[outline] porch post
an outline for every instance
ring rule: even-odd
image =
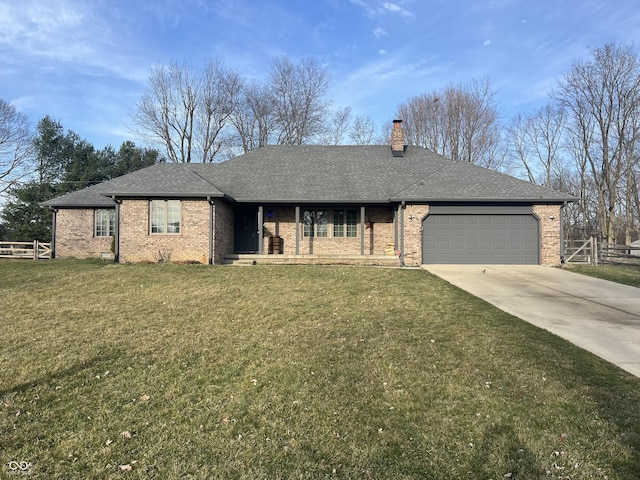
[[[360,255],[364,255],[365,247],[365,207],[361,205],[360,217],[361,215],[361,250]]]
[[[262,255],[263,253],[263,207],[261,204],[258,208],[258,254]]]
[[[299,205],[296,205],[295,210],[295,228],[296,232],[295,239],[295,255],[299,255],[299,239],[300,241],[299,234],[300,230],[299,226],[300,222],[300,209]]]

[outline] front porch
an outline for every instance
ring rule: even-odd
[[[394,255],[332,255],[310,254],[299,255],[289,254],[239,254],[235,253],[225,255],[223,262],[224,265],[246,266],[253,265],[341,265],[364,266],[397,267],[401,266],[399,257]]]

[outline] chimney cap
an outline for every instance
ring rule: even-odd
[[[396,119],[392,121],[394,122],[392,123],[397,124],[402,123],[402,120],[400,119]]]

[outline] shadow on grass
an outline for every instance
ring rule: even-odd
[[[0,398],[12,395],[24,393],[30,389],[50,384],[56,381],[72,378],[78,374],[86,370],[92,369],[97,365],[110,362],[119,356],[114,352],[107,355],[99,355],[71,366],[65,369],[57,371],[31,381],[22,383],[5,389],[0,391]]]
[[[514,426],[510,424],[490,425],[485,431],[480,444],[475,446],[475,453],[472,458],[470,468],[473,478],[500,478],[522,479],[543,478],[545,470],[539,463],[535,453],[526,447],[525,443],[516,434]],[[502,458],[501,464],[503,471],[495,472],[487,470],[487,465],[494,462],[487,462],[487,456]]]
[[[617,440],[628,454],[618,455],[608,467],[620,478],[636,478],[640,468],[640,379],[631,374],[585,350],[574,345],[568,341],[523,321],[519,332],[530,339],[526,348],[540,350],[541,354],[529,357],[536,361],[542,370],[554,368],[558,374],[557,378],[562,379],[568,391],[579,392],[584,402],[595,406],[597,418],[605,421],[611,431],[617,433]],[[504,323],[505,328],[513,328],[514,324],[510,324],[507,319]],[[584,419],[586,423],[591,419]]]
[[[625,446],[627,451],[633,453],[627,457],[619,456],[612,461],[611,469],[622,478],[637,478],[640,467],[640,395],[638,394],[640,379],[586,352],[581,352],[582,354],[574,364],[571,372],[578,382],[585,386],[586,396],[591,398],[599,407],[598,415],[612,426],[612,431],[618,432],[618,441]]]

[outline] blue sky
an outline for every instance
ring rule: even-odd
[[[295,61],[311,56],[328,70],[332,78],[330,95],[334,107],[350,106],[355,114],[368,115],[381,125],[391,120],[398,105],[414,95],[437,90],[451,83],[464,83],[486,76],[492,79],[503,118],[535,110],[546,103],[548,92],[576,59],[588,59],[590,47],[598,47],[607,42],[633,43],[640,32],[640,8],[635,0],[377,0],[55,0],[0,0],[0,98],[12,103],[35,123],[48,114],[99,148],[135,138],[131,130],[131,113],[146,84],[147,76],[152,66],[174,60],[197,66],[217,56],[248,79],[265,77],[271,59],[285,54]]]

